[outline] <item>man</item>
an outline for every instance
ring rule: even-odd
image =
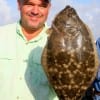
[[[93,83],[94,91],[94,100],[100,100],[100,65],[99,67],[96,78]],[[98,38],[96,42],[97,49],[98,53],[99,61],[100,59],[100,38]]]
[[[0,27],[0,67],[0,100],[58,100],[55,93],[48,82],[47,78],[45,74],[41,65],[41,56],[42,52],[47,40],[47,36],[46,32],[48,28],[45,22],[48,16],[49,10],[51,5],[50,0],[18,0],[18,6],[20,13],[20,17],[21,15],[20,21],[16,23],[7,25],[2,27]]]
[[[94,81],[87,91],[86,92],[86,98],[84,99],[83,97],[83,100],[100,100],[100,67],[99,65],[96,77]],[[98,56],[100,60],[100,38],[98,38],[96,42],[97,52],[98,50]],[[87,99],[90,98],[92,99]]]

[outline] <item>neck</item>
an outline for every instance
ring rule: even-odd
[[[42,31],[43,27],[40,28],[36,30],[28,30],[22,27],[22,30],[24,35],[28,41],[34,38]]]

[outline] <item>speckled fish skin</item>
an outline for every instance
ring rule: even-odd
[[[79,17],[74,8],[69,7],[71,6],[67,6],[60,12],[59,12],[52,23],[51,28],[51,34],[48,39],[48,41],[43,53],[42,58],[42,62],[44,70],[45,71],[49,81],[50,81],[50,83],[54,89],[59,98],[59,100],[81,100],[86,90],[90,85],[93,81],[96,75],[97,70],[98,66],[98,60],[96,48],[93,37],[90,31],[84,23]]]

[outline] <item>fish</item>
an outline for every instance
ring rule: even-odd
[[[57,14],[52,22],[50,29],[50,31],[47,42],[42,54],[41,61],[42,65],[47,77],[50,84],[53,88],[59,99],[60,100],[82,100],[82,98],[85,94],[85,93],[88,88],[92,83],[94,80],[95,79],[99,64],[98,60],[98,56],[95,43],[93,34],[89,27],[83,21],[79,16],[77,12],[74,8],[69,5],[67,5]]]

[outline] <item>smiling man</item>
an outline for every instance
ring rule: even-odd
[[[0,70],[0,100],[58,100],[54,92],[49,83],[41,65],[41,56],[42,52],[47,40],[47,34],[46,32],[48,28],[46,24],[45,23],[47,19],[51,4],[50,0],[18,0],[17,3],[18,3],[18,7],[20,14],[20,20],[16,23],[11,24],[0,27],[0,34],[1,32],[0,39]]]

